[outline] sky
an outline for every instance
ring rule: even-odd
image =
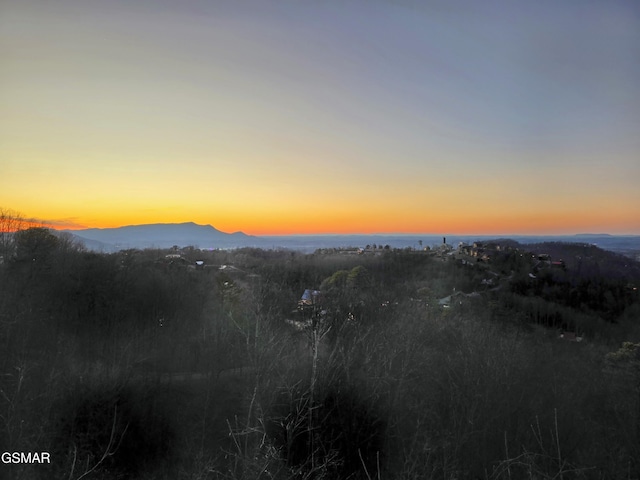
[[[640,234],[640,3],[633,0],[448,1],[442,0],[59,0],[0,0],[0,206],[59,228],[111,227],[150,223],[196,222],[227,231],[260,235],[332,233],[562,234],[581,233]]]

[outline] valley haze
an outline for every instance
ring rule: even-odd
[[[260,236],[248,235],[242,232],[225,233],[210,225],[201,225],[191,222],[184,223],[163,223],[125,226],[114,228],[92,228],[80,230],[60,230],[72,235],[90,250],[104,252],[113,252],[126,249],[131,249],[184,247],[191,246],[202,249],[229,249],[249,247],[267,249],[287,249],[305,252],[311,252],[321,248],[334,248],[363,247],[367,245],[388,245],[392,248],[411,248],[415,249],[440,245],[444,240],[448,245],[457,246],[460,242],[469,243],[480,240],[507,238],[526,244],[548,242],[581,243],[594,244],[604,249],[633,256],[640,254],[640,235],[618,235],[585,233],[572,235],[502,235],[394,234],[341,234]]]

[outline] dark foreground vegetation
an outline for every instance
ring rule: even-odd
[[[67,237],[53,235],[45,229],[34,228],[3,236],[0,269],[0,448],[1,452],[50,452],[49,464],[0,464],[0,478],[31,479],[478,479],[561,478],[640,479],[640,310],[638,292],[639,263],[586,245],[517,246],[514,242],[472,253],[443,248],[419,252],[370,247],[359,254],[331,250],[312,254],[248,249],[204,252],[192,248],[95,254],[85,251]],[[539,249],[565,259],[555,264]]]

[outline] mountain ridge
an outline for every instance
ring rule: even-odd
[[[192,222],[161,223],[130,225],[120,227],[92,228],[77,230],[60,230],[72,235],[89,249],[96,251],[111,252],[131,248],[164,248],[193,246],[204,249],[222,248],[227,249],[249,247],[273,249],[287,249],[311,252],[319,248],[363,247],[368,244],[388,244],[394,248],[408,248],[420,249],[424,246],[436,246],[442,244],[443,240],[455,248],[460,242],[469,243],[507,238],[523,243],[532,243],[555,242],[596,244],[605,249],[635,256],[640,253],[640,235],[585,234],[563,235],[513,235],[509,236],[473,235],[395,234],[346,234],[294,235],[271,235],[259,236],[249,235],[241,231],[229,233],[221,231],[209,224],[203,225]]]
[[[60,230],[72,235],[90,249],[105,251],[116,251],[131,248],[163,248],[192,246],[202,248],[236,248],[242,246],[261,246],[262,242],[260,238],[240,232],[227,233],[219,230],[209,224],[205,225],[200,225],[193,222],[185,222],[181,223],[161,223],[134,225],[128,225],[120,227],[94,228],[75,230]]]

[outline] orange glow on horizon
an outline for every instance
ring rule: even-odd
[[[498,215],[481,217],[466,215],[454,217],[436,216],[417,221],[412,218],[393,217],[388,219],[367,217],[359,218],[333,218],[329,215],[322,215],[316,222],[298,218],[251,218],[241,222],[236,219],[222,218],[217,222],[202,216],[192,219],[153,216],[144,218],[129,217],[123,220],[114,217],[97,222],[80,222],[83,224],[62,225],[58,222],[38,221],[34,220],[27,222],[30,226],[42,226],[58,230],[78,231],[88,228],[116,228],[124,226],[163,223],[182,223],[193,222],[199,225],[210,225],[219,230],[226,233],[242,232],[249,235],[263,236],[310,235],[386,235],[401,234],[424,235],[434,234],[469,235],[567,235],[583,233],[605,233],[623,235],[639,235],[640,230],[627,227],[623,218],[603,215],[598,218],[582,218],[575,216],[550,216],[543,213],[535,213],[511,217]]]
[[[397,2],[382,2],[375,8],[363,9],[357,3],[293,2],[286,15],[260,2],[260,9],[242,2],[187,2],[174,9],[159,2],[141,2],[132,10],[122,2],[90,2],[77,9],[72,2],[52,8],[35,8],[31,2],[7,2],[1,47],[3,106],[0,112],[0,208],[16,208],[36,224],[56,229],[114,228],[131,225],[192,222],[225,232],[255,235],[371,234],[548,235],[599,233],[640,235],[640,174],[637,103],[638,91],[634,22],[615,24],[621,35],[612,35],[610,22],[603,22],[598,9],[584,13],[575,5],[534,7],[540,18],[553,18],[547,36],[557,41],[557,49],[546,49],[536,22],[513,5],[513,25],[488,12],[470,17],[465,9],[415,16]],[[623,18],[631,11],[617,5],[610,18]],[[422,21],[446,24],[451,28],[426,28]],[[558,52],[570,59],[558,73]],[[339,11],[341,22],[331,21]]]

